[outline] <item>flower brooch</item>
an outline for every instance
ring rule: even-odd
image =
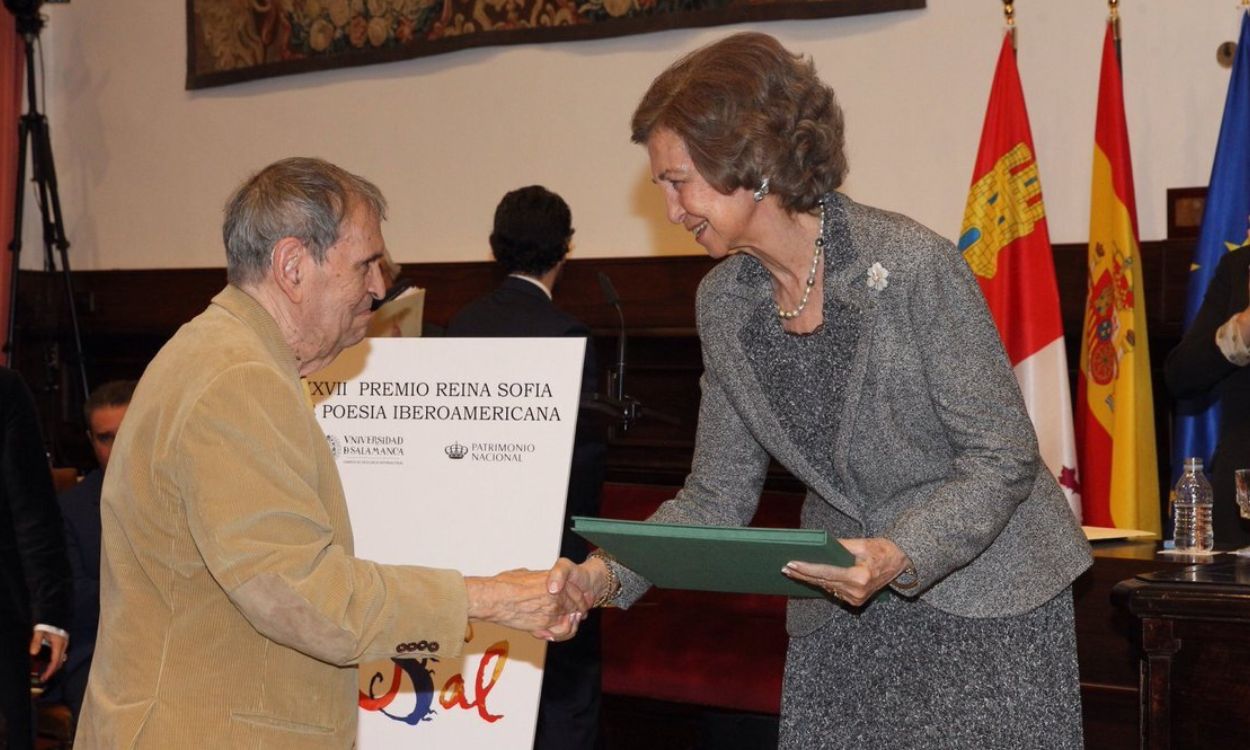
[[[869,289],[878,292],[883,291],[888,285],[889,270],[887,269],[878,262],[874,262],[867,272],[866,283]]]

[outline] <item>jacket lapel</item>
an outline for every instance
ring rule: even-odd
[[[809,488],[847,516],[861,520],[861,509],[839,487],[838,483],[815,468],[781,425],[771,408],[741,343],[740,332],[756,306],[763,304],[772,305],[770,287],[746,284],[738,270],[741,264],[755,261],[740,257],[726,260],[732,280],[716,297],[712,309],[704,313],[703,330],[707,355],[715,359],[717,376],[723,381],[725,391],[752,433],[769,454]],[[851,366],[851,375],[835,432],[834,465],[840,475],[846,477],[846,458],[854,423],[855,407],[870,356],[872,319],[875,308],[865,281],[866,267],[853,243],[847,220],[847,205],[851,201],[833,193],[826,216],[828,248],[823,286],[825,298],[839,300],[850,314],[860,319],[860,333]]]
[[[830,198],[827,221],[831,222],[831,253],[826,270],[824,290],[827,297],[841,303],[846,315],[855,319],[858,332],[845,386],[845,396],[838,417],[833,448],[833,464],[838,475],[850,481],[848,458],[851,444],[856,432],[860,401],[875,341],[874,333],[878,311],[878,292],[869,286],[868,271],[874,261],[869,255],[873,249],[866,247],[862,233],[853,230],[849,215],[857,208],[850,199],[835,193]],[[854,488],[844,486],[845,491],[854,492]]]

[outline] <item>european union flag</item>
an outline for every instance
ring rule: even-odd
[[[1220,259],[1227,252],[1245,243],[1250,212],[1250,13],[1245,13],[1243,18],[1204,210],[1199,238],[1192,262],[1183,327],[1188,328],[1197,314]],[[1206,466],[1210,466],[1217,439],[1219,419],[1218,404],[1211,398],[1178,402],[1172,466],[1175,480],[1185,457],[1202,457]]]

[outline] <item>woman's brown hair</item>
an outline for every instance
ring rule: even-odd
[[[715,188],[726,195],[739,188],[755,189],[768,177],[771,192],[788,212],[814,212],[823,195],[840,187],[846,173],[843,115],[832,89],[817,77],[813,62],[786,50],[776,39],[763,33],[748,32],[736,34],[696,50],[677,61],[654,80],[633,114],[632,141],[644,145],[654,131],[667,127],[685,142],[697,171]]]

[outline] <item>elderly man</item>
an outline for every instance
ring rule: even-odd
[[[588,605],[582,592],[565,582],[571,563],[562,559],[550,572],[512,571],[488,578],[466,577],[456,571],[372,563],[353,556],[351,529],[335,464],[299,381],[363,337],[372,300],[382,294],[384,198],[373,184],[318,159],[287,159],[267,167],[241,186],[227,204],[224,228],[229,285],[164,347],[143,375],[119,434],[104,485],[100,634],[75,747],[350,748],[355,741],[358,688],[354,664],[362,660],[418,655],[457,656],[472,621],[490,621],[556,640],[571,636]]]

